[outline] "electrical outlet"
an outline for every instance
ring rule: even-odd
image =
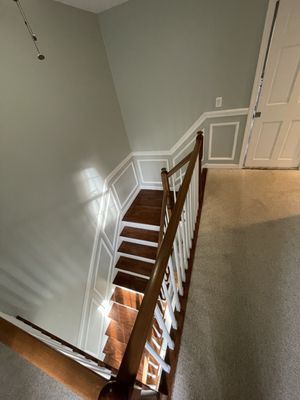
[[[218,97],[217,96],[215,105],[217,108],[222,107],[222,97]]]

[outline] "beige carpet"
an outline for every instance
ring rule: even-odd
[[[0,399],[3,400],[80,400],[79,397],[74,394],[61,384],[22,358],[16,353],[9,348],[0,343]]]
[[[203,211],[186,317],[173,396],[174,400],[300,400],[300,171],[209,170]]]

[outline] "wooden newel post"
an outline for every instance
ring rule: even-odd
[[[162,168],[161,171],[161,177],[163,189],[168,195],[167,198],[167,206],[169,214],[170,216],[171,214],[171,212],[174,206],[174,200],[172,195],[171,197],[170,184],[169,186],[168,170],[167,172],[166,168]]]

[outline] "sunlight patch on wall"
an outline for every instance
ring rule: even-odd
[[[97,224],[97,220],[101,207],[101,203],[105,190],[104,180],[100,176],[95,168],[91,167],[92,168],[87,168],[79,172],[75,178],[75,182],[80,202],[83,204],[87,212],[90,221],[95,228]]]

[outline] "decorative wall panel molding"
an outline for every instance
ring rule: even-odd
[[[224,161],[233,161],[235,158],[236,148],[239,131],[240,122],[223,122],[219,123],[214,123],[210,124],[209,131],[209,139],[208,160],[211,161],[221,160]]]
[[[107,201],[104,219],[103,224],[103,233],[107,241],[112,249],[114,248],[117,236],[118,218],[119,220],[120,213],[119,208],[116,201],[112,191],[110,189]]]
[[[97,232],[95,236],[91,260],[82,313],[78,345],[81,348],[97,357],[101,357],[101,351],[105,343],[105,327],[107,323],[107,317],[100,312],[102,305],[109,301],[112,291],[113,269],[117,251],[117,239],[121,226],[121,217],[129,207],[140,187],[138,178],[132,156],[130,155],[118,166],[114,170],[106,179],[104,183],[103,192],[97,224]],[[101,332],[100,336],[94,334],[91,327],[97,327]],[[95,304],[97,304],[97,313],[95,310]]]
[[[164,168],[169,169],[169,161],[166,157],[165,159],[159,158],[155,159],[151,158],[153,159],[136,159],[136,162],[138,167],[139,175],[140,173],[141,184],[148,184],[161,185],[161,169]]]
[[[123,208],[127,203],[131,196],[135,191],[139,185],[137,175],[135,169],[134,163],[130,162],[115,180],[112,184],[112,188],[115,194],[120,207]]]
[[[101,304],[92,297],[89,312],[87,325],[86,336],[84,346],[85,351],[93,355],[94,357],[99,358],[101,351],[101,338],[103,330],[103,318],[98,309]]]
[[[97,293],[100,298],[105,299],[106,295],[107,287],[107,283],[109,279],[111,270],[113,266],[113,256],[112,252],[108,248],[104,241],[101,238],[99,251],[95,273],[94,283],[93,290]]]

